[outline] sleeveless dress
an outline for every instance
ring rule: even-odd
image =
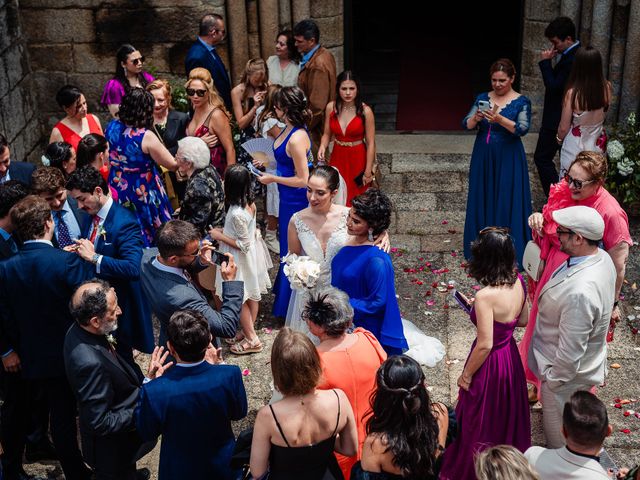
[[[231,205],[226,215],[223,233],[231,238],[236,239],[237,248],[233,248],[224,242],[219,242],[218,251],[222,253],[231,253],[238,268],[235,279],[244,282],[244,290],[243,303],[248,300],[261,301],[261,294],[266,294],[271,284],[268,270],[273,266],[265,244],[260,234],[260,230],[256,228],[256,213],[252,216],[246,209],[238,205]],[[217,296],[222,299],[222,278],[219,267],[216,271],[215,283]]]
[[[520,95],[505,106],[499,113],[504,117],[515,122],[516,126],[514,134],[498,124],[491,124],[485,119],[478,123],[478,130],[471,158],[469,176],[469,186],[464,233],[464,253],[467,260],[471,256],[470,245],[482,229],[488,226],[508,227],[516,248],[516,258],[520,266],[526,244],[531,238],[531,233],[527,222],[532,210],[527,160],[521,139],[529,130],[531,115],[531,104],[527,97]],[[481,93],[476,99],[472,108],[463,121],[463,128],[466,129],[467,120],[477,112],[479,100],[490,101],[488,93]]]
[[[216,169],[222,179],[224,179],[224,175],[227,165],[226,152],[221,144],[219,143],[210,148],[211,159],[211,163]],[[210,119],[215,110],[214,108],[209,114],[202,123],[196,130],[193,135],[196,137],[202,137],[210,133],[209,124]],[[188,131],[187,132],[187,136],[189,136]]]
[[[525,375],[513,334],[518,322],[518,317],[509,323],[493,322],[493,346],[485,361],[473,376],[469,391],[460,389],[456,411],[458,426],[458,437],[445,451],[440,476],[440,480],[470,480],[476,478],[474,471],[474,454],[494,445],[503,444],[511,445],[523,452],[531,446],[530,413]],[[471,310],[470,319],[473,324],[477,325],[475,309]],[[526,289],[522,277],[518,277],[524,291],[523,307],[526,300]],[[469,357],[476,345],[477,338],[471,346]]]
[[[370,472],[363,470],[360,462],[358,461],[353,467],[351,473],[351,480],[402,480],[405,478],[403,476],[395,474],[391,474],[386,472]]]
[[[272,444],[269,459],[269,480],[298,480],[302,477],[306,480],[339,480],[343,477],[333,453],[340,417],[340,404],[338,394],[333,390],[338,401],[338,409],[335,428],[330,437],[313,445],[296,447],[290,446],[279,423],[271,404],[269,407],[277,427],[287,447],[279,446]]]
[[[343,133],[343,131],[335,111],[331,111],[330,116],[329,123],[331,131],[335,138],[334,144],[330,159],[331,166],[336,167],[344,179],[347,187],[347,198],[346,205],[351,207],[351,200],[356,196],[364,192],[368,189],[368,185],[358,186],[354,180],[364,172],[366,165],[366,146],[364,142],[365,129],[364,120],[361,116],[357,115],[350,121]],[[351,146],[347,145],[341,145],[337,142],[357,142],[359,141],[363,143]]]
[[[278,190],[280,199],[278,223],[280,235],[279,240],[281,257],[288,253],[288,241],[287,234],[289,222],[293,214],[307,207],[308,203],[305,188],[290,187],[278,183]],[[273,316],[286,317],[291,294],[290,284],[283,271],[283,264],[281,264],[275,281],[273,291],[275,296],[273,310]],[[295,177],[295,168],[293,160],[286,152],[286,147],[292,134],[302,127],[294,127],[281,144],[276,148],[274,142],[274,152],[277,168],[277,176],[286,177]],[[284,129],[278,138],[286,131]]]
[[[143,152],[142,147],[142,142],[146,129],[138,129],[129,127],[118,120],[112,120],[104,133],[109,143],[110,159],[109,183],[118,193],[118,202],[135,213],[141,228],[144,247],[152,247],[154,243],[155,231],[163,224],[171,219],[172,209],[161,178],[158,167],[150,155]]]
[[[321,288],[331,284],[331,263],[334,257],[344,245],[348,237],[346,223],[349,210],[345,209],[342,213],[338,223],[327,242],[325,253],[322,249],[322,245],[313,232],[300,218],[297,211],[292,217],[303,250],[301,254],[309,257],[320,264],[320,274],[315,288]],[[295,330],[300,331],[308,335],[316,345],[320,342],[314,335],[310,333],[307,324],[301,317],[302,310],[309,297],[309,290],[305,289],[304,291],[293,290],[287,311],[285,325]]]
[[[594,151],[602,153],[606,152],[607,137],[602,126],[607,115],[602,107],[601,109],[590,111],[585,111],[581,113],[573,112],[571,129],[565,137],[561,148],[560,157],[560,180],[567,173],[571,164],[578,154],[583,151]]]
[[[82,138],[79,134],[67,126],[61,121],[60,121],[53,127],[58,129],[63,139],[63,141],[71,145],[77,153],[78,145]],[[99,124],[93,115],[87,114],[86,118],[88,123],[89,133],[99,134],[102,135],[102,130]]]

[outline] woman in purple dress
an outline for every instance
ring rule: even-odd
[[[529,407],[525,375],[513,335],[515,328],[526,326],[528,319],[528,311],[524,282],[516,271],[515,248],[507,229],[496,227],[488,227],[482,230],[471,246],[472,259],[469,264],[469,274],[486,287],[478,291],[469,317],[477,329],[477,338],[473,343],[462,373],[457,382],[460,388],[456,414],[458,425],[458,436],[445,452],[440,476],[440,480],[458,480],[475,479],[474,466],[474,454],[494,445],[503,444],[512,445],[523,452],[531,445]]]

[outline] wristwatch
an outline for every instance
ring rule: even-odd
[[[94,253],[94,254],[91,259],[91,261],[94,265],[98,263],[98,261],[100,258],[100,254]]]

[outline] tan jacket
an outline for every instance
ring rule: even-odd
[[[298,78],[298,85],[306,95],[313,117],[308,126],[310,130],[318,127],[322,130],[324,123],[324,112],[326,107],[329,102],[335,99],[336,75],[336,64],[334,56],[326,49],[321,46],[318,49],[300,72]]]

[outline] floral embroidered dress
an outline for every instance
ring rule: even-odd
[[[572,117],[572,127],[568,134],[564,137],[560,155],[560,177],[562,178],[569,169],[572,162],[581,151],[596,151],[602,153],[606,151],[607,138],[603,126],[606,114],[603,108],[591,111],[585,111],[581,113],[573,112]]]
[[[144,247],[152,247],[154,243],[155,232],[158,227],[171,219],[172,209],[157,166],[149,154],[144,153],[142,149],[142,140],[147,130],[143,128],[138,129],[129,127],[118,120],[113,120],[106,128],[105,135],[109,143],[110,159],[109,185],[118,192],[118,202],[135,213],[141,228]]]

